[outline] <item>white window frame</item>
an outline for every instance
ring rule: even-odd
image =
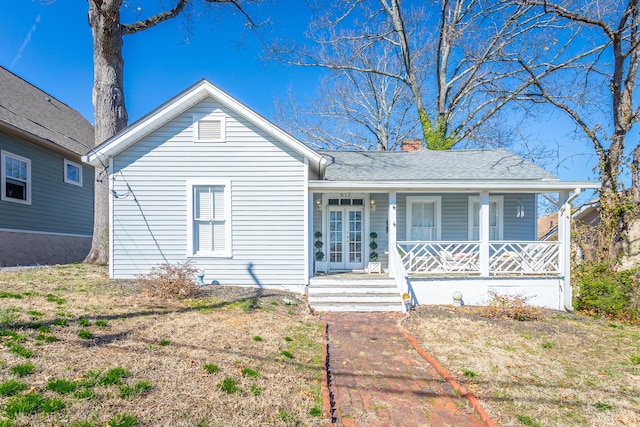
[[[193,115],[193,127],[194,141],[199,143],[204,142],[226,142],[226,116],[221,113],[212,113],[204,116],[200,115]],[[220,121],[220,138],[201,138],[199,130],[199,123],[202,121]]]
[[[31,167],[31,160],[27,158],[2,150],[0,152],[0,184],[1,188],[0,195],[0,200],[5,201],[29,205],[31,205],[31,190],[32,186]],[[26,200],[10,197],[6,195],[6,158],[9,157],[26,163],[27,176],[26,183]]]
[[[79,164],[66,159],[64,159],[64,182],[69,184],[78,186],[83,187],[83,176],[82,165]],[[68,166],[76,167],[78,170],[78,181],[75,181],[69,178],[67,171],[68,171]]]
[[[498,241],[503,240],[504,209],[504,196],[489,196],[489,207],[494,201],[496,205],[497,214],[496,218],[497,222],[496,226],[497,228],[497,238],[492,241]],[[474,211],[473,207],[474,203],[480,204],[480,196],[468,196],[468,241],[480,241],[473,239],[474,218]],[[483,225],[479,224],[479,228]]]
[[[232,258],[232,234],[231,181],[218,179],[214,180],[187,180],[187,251],[187,257],[200,258]],[[202,252],[196,254],[194,232],[195,232],[194,223],[194,186],[220,186],[224,187],[224,201],[225,205],[224,209],[225,223],[225,246],[222,251]]]
[[[434,203],[435,205],[434,213],[435,217],[435,239],[432,241],[437,241],[441,240],[441,196],[407,196],[406,201],[406,233],[405,237],[409,242],[411,239],[412,215],[412,203]]]

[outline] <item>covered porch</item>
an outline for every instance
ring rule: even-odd
[[[533,296],[532,304],[558,309],[571,309],[570,266],[570,223],[571,203],[585,188],[574,183],[554,182],[546,183],[470,183],[424,184],[420,186],[388,188],[391,184],[358,183],[358,187],[337,188],[337,183],[314,183],[310,196],[312,233],[320,231],[322,238],[321,249],[316,246],[317,239],[311,239],[310,251],[312,260],[320,249],[323,253],[324,269],[311,268],[310,278],[345,271],[363,272],[362,281],[378,273],[394,280],[399,295],[409,294],[413,304],[440,304],[452,302],[451,295],[454,291],[463,292],[465,304],[480,304],[486,301],[488,291],[492,289],[505,293],[515,293]],[[537,241],[537,197],[544,192],[559,201],[558,215],[559,232],[557,241]],[[374,250],[371,246],[371,233],[376,235]],[[376,252],[375,260],[370,258],[372,252]]]

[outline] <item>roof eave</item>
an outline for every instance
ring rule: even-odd
[[[29,141],[37,145],[50,149],[75,160],[79,159],[82,157],[80,153],[75,152],[60,145],[52,141],[45,139],[34,134],[3,121],[0,124],[0,129],[6,132]]]
[[[510,191],[540,193],[538,192],[556,192],[595,189],[601,188],[599,183],[584,181],[502,181],[389,181],[385,182],[369,181],[323,181],[315,180],[309,182],[309,189],[313,191],[340,191],[344,190],[355,191],[381,191],[385,192],[396,191],[438,191],[457,192],[480,191]]]

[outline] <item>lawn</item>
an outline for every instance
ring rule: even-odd
[[[621,322],[557,312],[545,311],[540,320],[521,321],[508,319],[492,319],[479,316],[473,308],[436,307],[423,306],[416,309],[404,323],[404,327],[416,338],[422,347],[444,366],[453,377],[476,395],[491,417],[501,426],[640,426],[640,326]]]
[[[181,301],[166,301],[148,298],[135,282],[108,280],[105,268],[82,265],[69,265],[0,272],[0,427],[9,426],[203,426],[323,425],[320,387],[322,356],[322,324],[310,315],[303,300],[287,292],[224,287],[211,287],[204,296]]]

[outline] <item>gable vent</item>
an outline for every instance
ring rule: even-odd
[[[222,123],[221,119],[216,119],[214,120],[200,120],[198,123],[198,131],[200,140],[218,140],[222,139]]]
[[[225,119],[224,115],[218,114],[198,118],[194,117],[195,131],[195,142],[224,142],[226,138],[225,131]]]

